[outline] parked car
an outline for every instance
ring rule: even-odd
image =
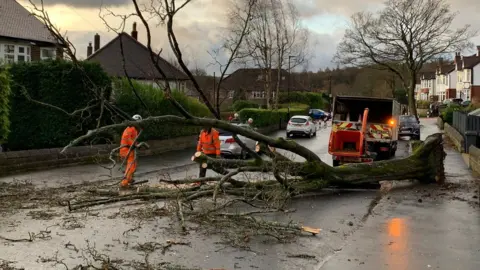
[[[297,115],[292,117],[289,121],[287,126],[286,133],[287,138],[291,136],[297,135],[302,136],[306,136],[310,138],[314,136],[316,136],[317,128],[317,127],[310,116],[305,116]]]
[[[248,158],[248,153],[235,141],[233,137],[233,133],[223,130],[218,130],[221,143],[221,152],[222,156],[227,157],[239,157],[243,159]],[[249,138],[241,135],[237,135],[240,140],[251,150],[255,151],[256,145],[256,141]],[[243,128],[250,129],[254,129],[250,125],[246,124],[236,124]]]
[[[325,114],[326,116],[326,112],[322,110],[318,109],[310,109],[309,111],[309,115],[312,119],[316,120],[320,120]]]
[[[466,101],[461,102],[461,106],[466,107],[468,107],[471,103],[471,101],[470,100],[466,100]]]
[[[401,115],[399,118],[399,137],[404,136],[410,136],[411,139],[419,140],[420,138],[420,124],[416,117],[412,115]]]
[[[459,98],[450,98],[452,99],[447,99],[443,101],[443,104],[447,104],[448,105],[452,103],[454,103],[460,105],[461,105],[461,104],[463,101],[463,99]]]

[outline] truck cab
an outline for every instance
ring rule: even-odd
[[[393,99],[383,98],[342,96],[336,96],[333,103],[333,114],[332,129],[329,144],[329,152],[332,156],[334,166],[346,163],[371,162],[375,160],[389,159],[394,156],[397,148],[398,134],[398,124],[401,111],[399,103]]]

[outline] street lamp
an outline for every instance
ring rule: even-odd
[[[288,58],[288,73],[289,71],[288,80],[287,94],[288,102],[288,117],[290,120],[290,93],[291,75],[291,58],[295,58],[295,56],[291,56],[291,54]]]

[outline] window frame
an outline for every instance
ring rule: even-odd
[[[40,60],[55,60],[57,58],[57,54],[56,47],[40,47]],[[51,57],[44,57],[43,54],[44,51],[51,51],[53,52],[53,56]]]

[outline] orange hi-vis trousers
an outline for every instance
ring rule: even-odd
[[[127,186],[132,182],[134,173],[135,173],[137,166],[137,162],[135,158],[135,150],[132,150],[128,156],[127,158],[126,154],[122,155],[121,154],[122,159],[126,159],[126,167],[124,177],[121,183],[121,186]]]

